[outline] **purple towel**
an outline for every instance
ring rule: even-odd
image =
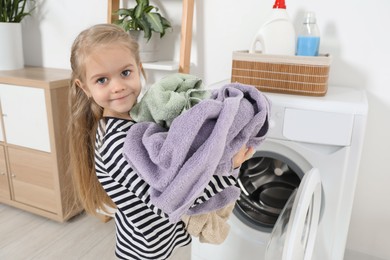
[[[124,145],[124,155],[130,164],[151,187],[151,200],[153,204],[168,214],[172,222],[178,221],[183,214],[203,213],[212,206],[212,202],[189,210],[197,197],[201,194],[209,182],[213,174],[222,175],[227,175],[232,172],[232,158],[244,144],[256,147],[263,141],[268,130],[269,101],[262,93],[252,86],[236,83],[226,85],[212,93],[211,98],[203,100],[174,119],[169,130],[164,128],[153,122],[143,122],[135,124],[129,129]],[[226,204],[217,206],[224,207],[239,196],[237,190],[226,199]],[[195,212],[195,208],[201,211]]]

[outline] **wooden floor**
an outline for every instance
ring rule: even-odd
[[[61,260],[86,259],[97,260],[102,259],[106,260],[115,259],[114,251],[115,245],[115,229],[113,220],[105,223],[94,217],[83,214],[77,216],[65,223],[60,223],[14,208],[0,203],[0,260],[24,260],[28,259],[43,260]]]

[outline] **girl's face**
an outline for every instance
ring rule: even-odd
[[[136,63],[135,59],[129,49],[120,44],[114,44],[95,48],[85,60],[86,75],[85,82],[78,82],[88,97],[93,98],[96,103],[104,109],[103,116],[110,116],[128,119],[130,118],[129,113],[130,109],[135,105],[141,90],[140,71],[140,65]]]

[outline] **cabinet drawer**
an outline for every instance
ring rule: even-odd
[[[47,109],[44,89],[4,84],[0,84],[0,100],[5,132],[4,131],[4,136],[0,136],[5,139],[7,143],[39,150],[49,152],[51,151],[50,146]]]
[[[56,212],[57,211],[54,180],[54,166],[52,162],[50,154],[35,151],[23,150],[8,147],[10,167],[11,182],[13,186],[14,200],[23,203],[39,208],[52,212]]]
[[[10,199],[10,192],[8,182],[7,171],[5,154],[4,147],[2,146],[0,146],[0,196],[1,198]]]

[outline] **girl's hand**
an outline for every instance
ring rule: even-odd
[[[255,151],[253,147],[248,147],[245,145],[243,145],[237,153],[237,154],[234,155],[233,160],[233,167],[234,169],[240,167],[242,163],[249,159],[254,155]]]

